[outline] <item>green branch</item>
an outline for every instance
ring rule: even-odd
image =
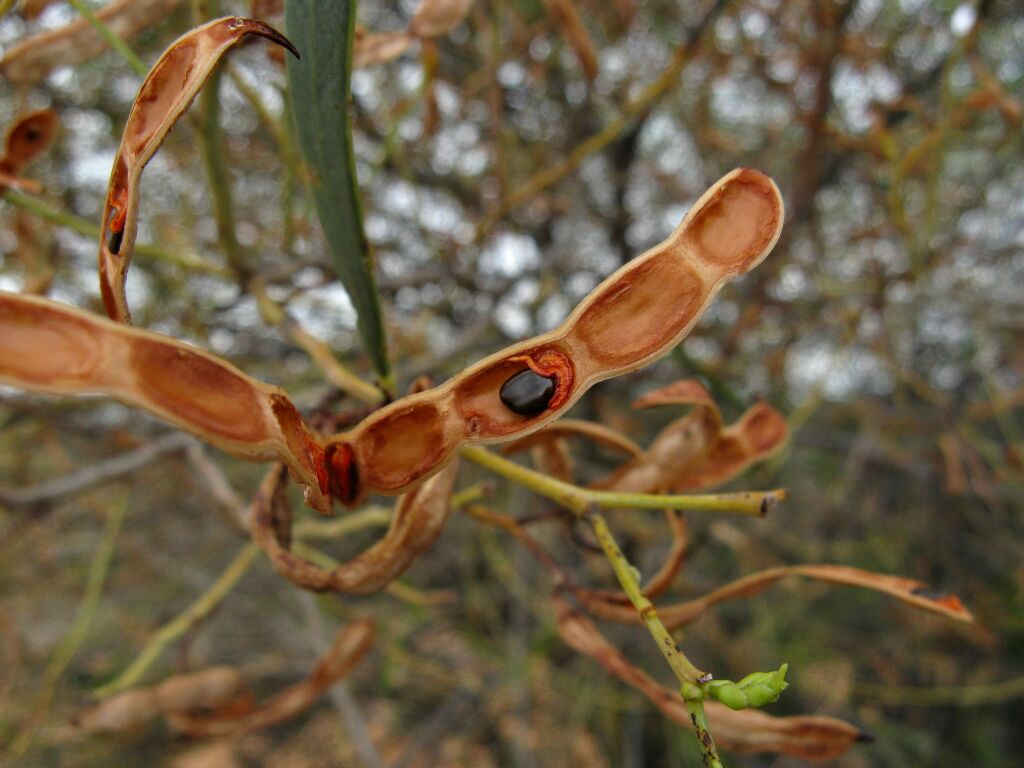
[[[782,489],[763,491],[715,494],[666,495],[612,492],[584,488],[564,482],[506,459],[480,447],[469,447],[461,449],[464,457],[565,507],[582,517],[590,507],[644,509],[668,509],[762,516],[777,503],[785,499],[787,493]]]

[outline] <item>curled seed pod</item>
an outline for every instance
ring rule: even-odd
[[[261,702],[243,708],[227,706],[210,713],[180,712],[167,712],[167,720],[173,729],[188,736],[208,737],[242,733],[272,726],[289,720],[308,709],[337,681],[347,676],[371,649],[375,639],[375,625],[373,620],[364,618],[347,625],[338,632],[332,645],[305,678]]]
[[[402,574],[418,556],[430,548],[441,534],[451,511],[451,498],[458,469],[457,460],[448,464],[444,470],[398,500],[390,527],[382,538],[357,556],[328,570],[295,555],[288,549],[291,537],[291,516],[281,472],[276,469],[267,474],[254,503],[251,521],[253,539],[267,554],[275,570],[294,583],[306,589],[365,595],[377,593]]]
[[[440,469],[462,444],[502,442],[532,433],[563,414],[592,384],[644,366],[673,348],[687,333],[725,282],[752,269],[768,254],[777,239],[783,220],[782,200],[772,180],[755,170],[737,169],[720,180],[693,206],[673,235],[609,276],[553,331],[520,343],[481,361],[439,387],[401,399],[369,416],[352,430],[330,437],[326,446],[346,444],[356,462],[359,487],[346,503],[357,504],[370,493],[400,494]],[[501,400],[502,387],[525,367],[554,381],[554,391],[544,408],[534,412],[540,401],[513,399],[513,405],[529,405],[529,414],[518,413]]]
[[[702,489],[717,486],[736,476],[754,464],[764,461],[781,449],[788,437],[788,426],[783,416],[768,403],[758,402],[752,406],[733,424],[723,429],[700,462],[690,467],[688,471],[679,475],[668,487],[674,492]]]
[[[788,685],[785,680],[788,664],[783,664],[780,669],[772,672],[758,672],[750,674],[738,682],[723,680],[715,680],[707,684],[708,694],[731,709],[738,711],[749,708],[757,708],[776,701],[782,692]]]
[[[224,54],[251,34],[271,40],[299,56],[294,47],[283,35],[261,21],[236,17],[229,17],[213,21],[190,31],[174,42],[155,64],[142,84],[128,117],[122,140],[113,164],[103,215],[98,257],[101,294],[109,317],[127,323],[130,315],[124,292],[124,285],[134,246],[137,229],[140,178],[145,167],[180,117],[187,109]]]

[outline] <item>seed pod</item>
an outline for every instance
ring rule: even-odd
[[[692,622],[714,606],[732,600],[748,598],[757,595],[769,586],[789,577],[796,576],[838,585],[853,586],[880,592],[912,606],[955,620],[968,623],[974,622],[974,617],[956,595],[940,592],[932,595],[925,584],[916,580],[844,566],[828,564],[808,564],[795,566],[782,566],[755,572],[720,587],[700,597],[674,604],[659,606],[658,613],[667,628],[674,629]],[[615,605],[597,600],[589,600],[587,592],[581,592],[580,597],[588,611],[604,620],[626,623],[642,623],[638,613],[627,605]]]
[[[287,38],[261,21],[236,17],[229,17],[210,22],[187,33],[173,43],[155,64],[142,84],[128,117],[121,143],[113,164],[103,215],[98,258],[101,293],[109,318],[129,323],[130,315],[124,292],[124,284],[132,256],[137,229],[140,178],[144,168],[225,54],[249,35],[256,35],[270,40],[299,55]]]
[[[358,555],[330,570],[324,569],[290,552],[291,516],[280,471],[272,470],[267,476],[254,503],[251,520],[253,540],[266,552],[275,570],[290,581],[306,589],[364,595],[374,594],[384,588],[406,570],[418,556],[430,548],[441,534],[451,511],[451,497],[458,468],[456,460],[446,466],[444,470],[398,500],[390,527],[384,537]]]
[[[31,85],[43,79],[53,69],[63,66],[73,67],[100,54],[109,47],[109,43],[87,18],[78,18],[67,25],[46,31],[18,42],[7,50],[0,62],[0,75],[19,85]],[[96,10],[95,16],[120,38],[127,40],[165,18],[180,4],[182,0],[115,0]]]
[[[0,293],[0,381],[36,391],[64,394],[104,393],[157,415],[234,454],[252,459],[280,458],[306,487],[307,503],[321,511],[329,511],[327,493],[352,507],[373,493],[399,496],[442,469],[465,443],[500,443],[535,432],[560,416],[594,383],[646,365],[679,343],[726,281],[760,263],[776,240],[782,223],[782,201],[772,181],[756,171],[741,169],[728,174],[699,200],[670,238],[611,275],[588,296],[558,329],[512,346],[472,366],[443,385],[402,398],[368,416],[354,428],[318,443],[283,392],[254,380],[217,358],[164,336],[126,328],[54,302]],[[127,132],[116,168],[106,211],[101,256],[108,307],[120,321],[128,318],[122,288],[134,230],[139,160],[148,156],[185,103],[174,99],[151,117],[162,122],[154,129],[144,122]],[[503,404],[500,390],[509,379],[527,369],[553,382],[554,391],[540,412],[523,415]],[[235,24],[249,25],[245,20],[223,20],[203,28],[227,34]],[[210,40],[191,41],[207,52]],[[198,87],[189,74],[182,87]],[[110,234],[123,231],[121,243]]]
[[[211,713],[179,712],[167,712],[167,720],[173,729],[188,736],[205,737],[239,734],[275,725],[287,721],[311,707],[335,682],[347,676],[371,649],[375,639],[374,620],[363,618],[346,625],[338,632],[332,645],[304,679],[282,690],[264,701],[241,708],[227,706]]]
[[[54,394],[103,394],[149,412],[234,455],[249,459],[279,458],[287,464],[294,478],[305,486],[307,504],[326,514],[330,508],[322,449],[309,432],[291,401],[282,390],[255,380],[215,356],[165,336],[125,326],[47,299],[0,292],[0,382],[33,391]]]
[[[0,161],[0,174],[13,177],[20,176],[24,169],[34,162],[52,146],[59,127],[59,118],[56,112],[50,109],[42,109],[22,115],[9,129],[4,143],[4,154]]]
[[[355,428],[330,438],[327,445],[346,445],[355,463],[359,486],[345,503],[357,504],[370,493],[400,494],[441,468],[463,443],[495,443],[532,433],[563,414],[593,384],[646,365],[664,354],[683,338],[725,282],[753,268],[767,255],[779,235],[783,219],[781,196],[770,179],[757,171],[739,168],[720,180],[696,203],[670,238],[611,274],[555,330],[513,346],[481,361],[439,387],[402,399],[372,414]],[[502,401],[501,392],[508,381],[526,369],[553,380],[554,390],[544,409],[539,407],[544,398],[513,398],[512,405],[531,412],[519,413]]]

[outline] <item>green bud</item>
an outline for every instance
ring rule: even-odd
[[[709,695],[733,710],[760,707],[776,701],[781,693],[788,685],[784,680],[789,664],[783,664],[779,670],[771,672],[756,672],[745,677],[737,683],[726,680],[715,680],[707,684],[706,689]]]
[[[701,701],[704,697],[704,692],[700,686],[690,683],[686,683],[681,687],[681,691],[684,701]]]

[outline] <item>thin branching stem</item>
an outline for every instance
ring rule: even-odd
[[[785,499],[785,491],[781,489],[735,493],[711,494],[667,495],[613,492],[589,489],[561,481],[511,461],[483,448],[473,446],[461,449],[464,457],[565,507],[579,516],[584,515],[590,507],[644,509],[669,509],[762,516],[775,504]]]
[[[248,570],[261,550],[255,543],[250,542],[241,549],[225,570],[206,591],[182,612],[158,630],[131,664],[113,680],[94,690],[96,697],[105,698],[134,686],[168,646],[209,615],[235,587]]]
[[[89,238],[98,239],[101,233],[99,226],[87,220],[51,206],[35,196],[12,189],[8,189],[3,192],[4,201],[35,215],[46,221],[71,230]],[[166,262],[185,269],[225,276],[231,276],[233,272],[223,266],[207,260],[191,251],[174,251],[150,244],[138,244],[135,248],[136,254]]]
[[[116,543],[123,525],[128,506],[128,491],[121,491],[108,507],[104,531],[88,569],[84,592],[71,628],[57,647],[44,673],[41,691],[28,723],[23,726],[8,749],[14,763],[30,749],[36,732],[48,713],[62,676],[86,639],[94,621],[113,558]]]

